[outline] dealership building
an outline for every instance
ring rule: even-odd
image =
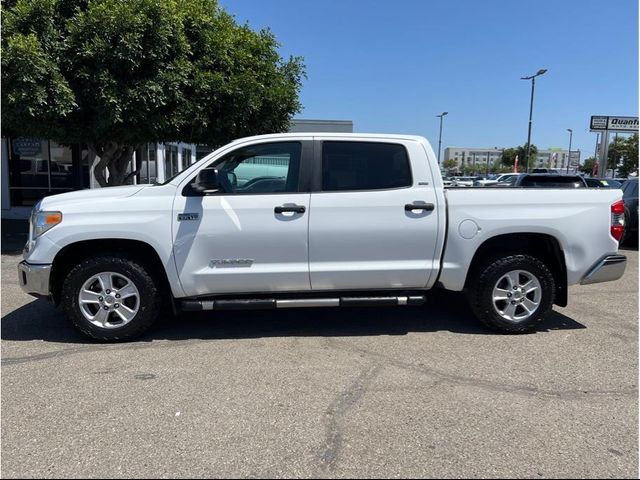
[[[458,168],[462,168],[466,166],[481,166],[485,169],[488,161],[489,166],[498,165],[502,156],[502,152],[506,149],[499,147],[447,147],[444,151],[444,161],[450,160],[454,160]],[[543,150],[538,150],[535,168],[566,168],[569,155],[569,151],[558,148],[551,148]],[[573,165],[579,164],[580,156],[580,150],[571,150],[571,158]],[[525,159],[518,159],[522,162]]]
[[[22,219],[27,218],[34,204],[45,196],[89,188],[99,188],[92,167],[99,159],[82,144],[62,145],[52,140],[21,137],[17,138],[2,138],[1,153],[1,206],[2,218]],[[164,181],[211,152],[213,148],[192,144],[176,142],[154,143],[144,145],[135,152],[130,171],[140,169],[138,173],[129,180],[130,184],[144,184]],[[353,123],[349,121],[323,120],[302,120],[294,119],[290,128],[291,132],[353,132]]]

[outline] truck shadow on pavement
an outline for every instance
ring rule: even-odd
[[[155,340],[184,340],[199,339],[204,340],[285,337],[315,337],[405,335],[409,333],[447,331],[460,334],[498,335],[479,323],[474,317],[463,295],[458,293],[439,291],[430,293],[426,307],[344,308],[308,308],[277,310],[233,311],[188,314],[159,320],[148,333],[133,342],[147,342]],[[62,313],[44,300],[35,300],[7,314],[1,320],[1,339],[12,341],[27,341],[40,340],[59,343],[93,343],[76,331]],[[558,330],[585,329],[584,325],[558,312],[554,312],[538,328],[537,333]]]

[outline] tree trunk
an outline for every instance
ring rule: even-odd
[[[137,169],[127,174],[127,169],[133,157],[133,154],[139,145],[128,145],[115,142],[108,142],[104,144],[96,144],[92,143],[88,145],[90,150],[100,159],[94,168],[94,176],[101,187],[117,186],[122,185],[133,176],[139,173],[142,162],[139,162]]]

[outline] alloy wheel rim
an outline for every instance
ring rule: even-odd
[[[494,309],[501,317],[510,322],[515,323],[519,323],[528,319],[537,311],[542,299],[542,290],[540,282],[536,276],[525,270],[513,270],[501,276],[496,283],[493,290],[492,298]]]
[[[105,329],[121,328],[132,321],[138,313],[140,306],[140,294],[135,284],[125,275],[114,272],[102,272],[92,276],[83,284],[78,295],[78,304],[83,315],[92,325]]]

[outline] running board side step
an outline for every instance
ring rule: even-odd
[[[272,298],[246,299],[199,299],[181,300],[180,305],[183,311],[237,310],[264,309],[308,307],[351,307],[374,306],[422,306],[426,301],[426,295],[412,295],[410,296],[355,297],[281,299]]]

